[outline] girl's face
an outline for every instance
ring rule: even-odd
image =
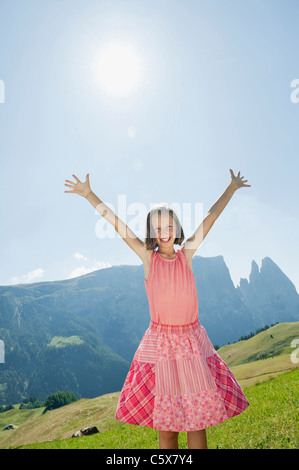
[[[174,243],[176,236],[176,226],[171,215],[165,211],[160,214],[153,214],[152,218],[153,238],[155,237],[158,245],[162,247],[171,247]]]

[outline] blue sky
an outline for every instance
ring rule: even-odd
[[[299,45],[298,21],[299,5],[296,0],[224,0],[170,0],[124,1],[66,0],[20,1],[0,0],[0,150],[1,168],[0,203],[1,233],[0,256],[1,262],[0,285],[60,280],[114,265],[141,264],[141,260],[119,237],[101,239],[95,231],[100,217],[88,201],[77,195],[64,193],[64,182],[75,174],[82,179],[89,173],[92,188],[101,200],[112,205],[117,213],[119,196],[125,197],[127,206],[138,203],[147,208],[155,202],[202,204],[204,214],[230,183],[229,167],[243,174],[253,187],[238,190],[196,253],[203,257],[223,255],[235,286],[241,277],[248,277],[253,259],[260,265],[263,257],[270,256],[299,289],[298,250],[298,191],[299,103],[291,101],[291,82],[299,77],[298,49]],[[125,45],[139,58],[141,79],[127,94],[112,94],[101,84],[96,72],[100,52],[114,42]],[[127,214],[127,224],[134,217]]]

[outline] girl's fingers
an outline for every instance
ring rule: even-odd
[[[74,174],[72,176],[75,178],[77,182],[81,182],[80,181]]]
[[[66,184],[65,182],[65,186],[72,188],[73,188],[73,186],[69,184]]]
[[[248,184],[244,184],[249,181],[247,180],[243,180],[244,176],[240,176],[240,171],[238,172],[236,176],[234,174],[232,170],[233,169],[229,169],[230,172],[232,177],[235,181],[239,187],[250,187],[252,186]]]

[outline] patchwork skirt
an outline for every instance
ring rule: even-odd
[[[167,325],[151,322],[142,339],[134,357],[119,398],[115,418],[123,422],[150,427],[158,430],[179,432],[201,430],[218,424],[230,418],[239,414],[248,407],[249,403],[235,377],[229,368],[217,353],[209,339],[205,330],[198,320],[194,323],[183,325]]]

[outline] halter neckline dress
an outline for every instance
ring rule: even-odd
[[[216,425],[240,413],[248,407],[249,403],[236,379],[229,368],[216,352],[204,328],[198,320],[198,299],[194,276],[183,251],[177,250],[175,259],[164,259],[158,251],[152,251],[149,274],[145,284],[149,304],[151,320],[135,354],[120,395],[115,415],[118,420],[127,423],[144,426],[164,431],[196,431]]]

